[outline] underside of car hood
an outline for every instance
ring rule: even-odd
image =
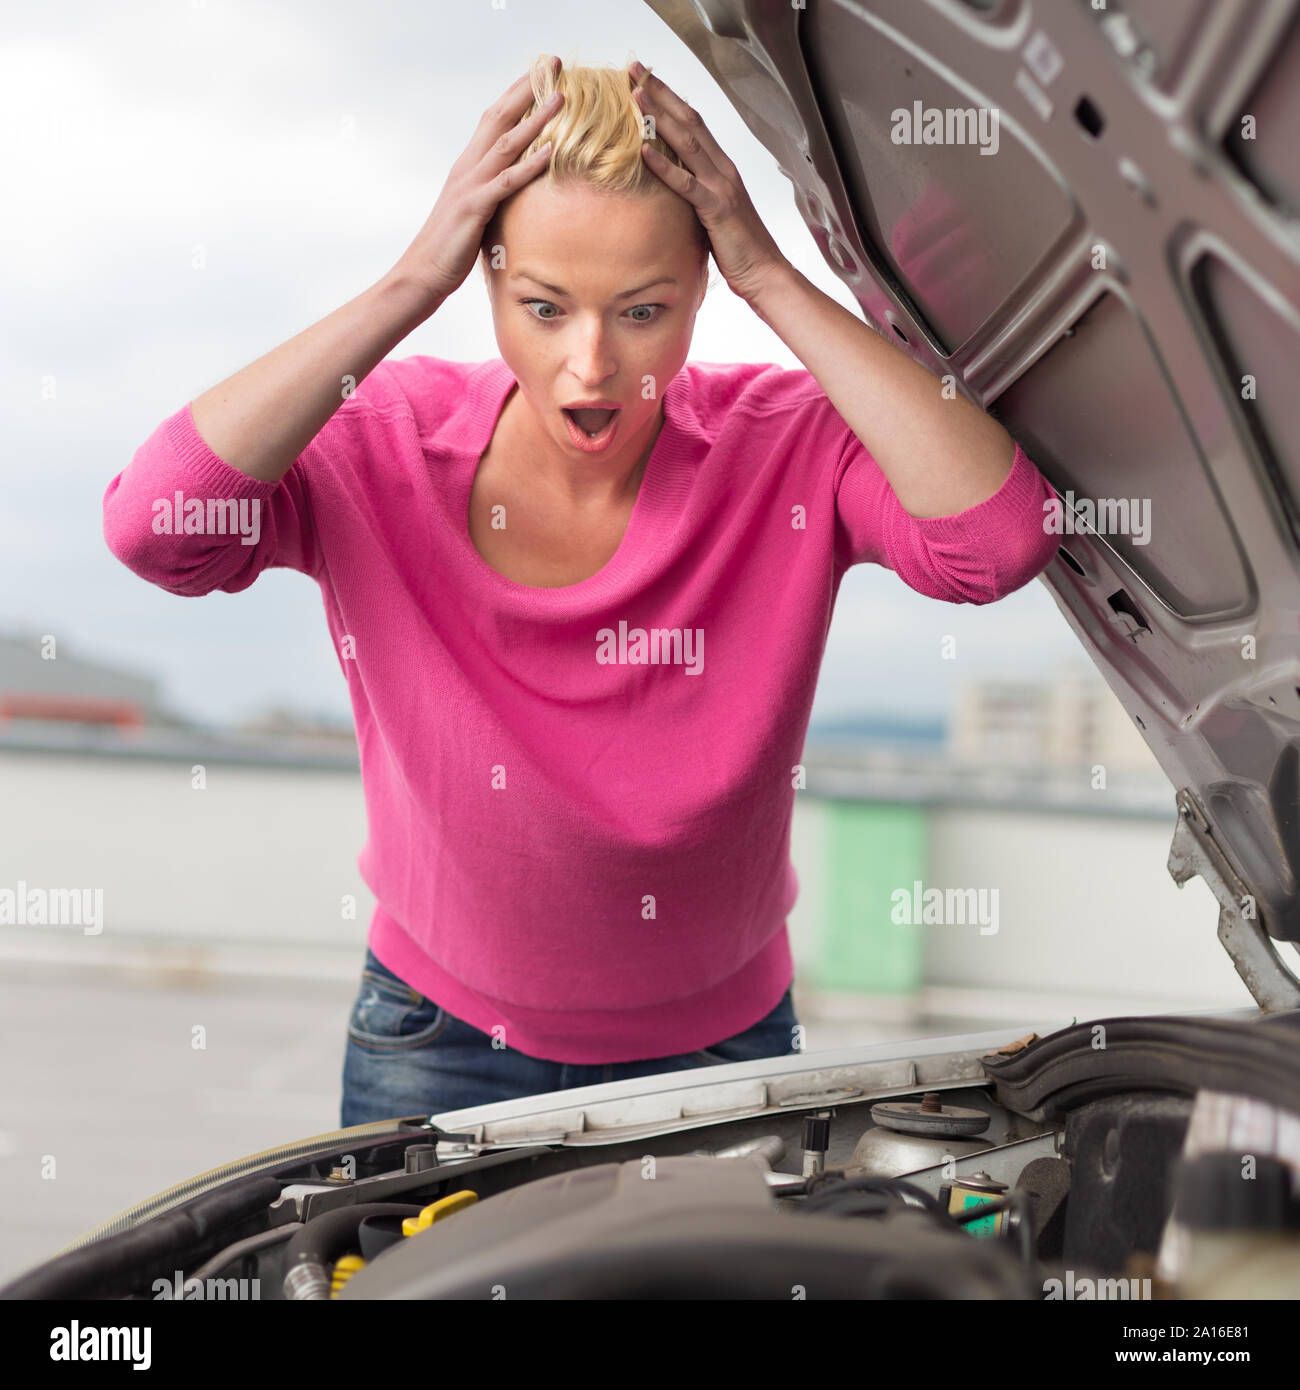
[[[1265,1011],[1296,1007],[1300,986],[1272,943],[1300,941],[1300,412],[1294,374],[1300,348],[1300,10],[1292,0],[1053,0],[647,0],[701,61],[794,186],[796,204],[824,258],[853,293],[867,319],[937,375],[949,377],[1016,437],[1062,498],[1060,553],[1041,578],[1173,783],[1178,817],[1168,868],[1178,882],[1201,873],[1220,901],[1219,936]]]

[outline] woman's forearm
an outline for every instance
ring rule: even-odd
[[[823,293],[791,265],[769,276],[748,302],[807,368],[838,412],[879,465],[903,508],[915,518],[950,516],[977,505],[995,494],[1006,480],[1014,460],[1015,442],[999,423],[956,391],[944,393],[942,381],[840,304]]]
[[[416,327],[430,317],[442,301],[395,269],[349,302],[193,400],[190,407],[196,429],[214,454],[249,477],[277,483],[361,381]]]

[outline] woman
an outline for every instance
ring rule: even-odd
[[[439,1111],[572,1086],[789,1052],[799,1046],[786,918],[798,892],[788,844],[799,761],[834,599],[849,564],[886,564],[914,589],[948,602],[989,603],[1030,581],[1056,553],[1042,520],[1049,487],[1005,430],[796,273],[760,221],[735,170],[694,112],[646,69],[569,68],[541,59],[484,114],[421,232],[387,275],[356,299],[166,419],[106,491],[107,544],[135,572],[179,595],[242,591],[268,566],[295,567],[317,580],[355,714],[370,833],[358,865],[378,900],[348,1038],[341,1123]],[[712,255],[728,285],[790,346],[807,370],[686,361]],[[463,281],[481,257],[501,358],[477,364],[387,355]],[[151,524],[179,492],[175,528]],[[256,517],[240,534],[222,518]]]

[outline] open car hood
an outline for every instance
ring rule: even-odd
[[[950,375],[1020,441],[1064,501],[1061,551],[1041,579],[1173,783],[1179,813],[1168,867],[1178,883],[1199,872],[1220,901],[1219,934],[1252,993],[1267,1012],[1300,1004],[1300,987],[1273,944],[1300,941],[1300,396],[1294,374],[1300,350],[1300,20],[1296,6],[1260,0],[1112,0],[1100,10],[1081,0],[647,0],[701,61],[794,186],[796,204],[823,255],[876,326],[938,375]]]

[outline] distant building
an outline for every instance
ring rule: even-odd
[[[241,721],[234,726],[239,733],[262,735],[270,737],[289,737],[355,746],[355,724],[350,720],[345,721],[323,716],[315,717],[279,707],[270,707],[255,715]]]
[[[959,684],[954,696],[948,736],[948,752],[953,762],[1007,768],[1078,768],[1099,764],[1116,771],[1163,773],[1133,721],[1098,672],[1075,667],[1045,680],[970,679]]]
[[[0,728],[15,720],[57,721],[131,728],[154,724],[175,725],[178,721],[160,706],[157,681],[119,668],[73,656],[61,640],[52,646],[42,634],[0,635]]]

